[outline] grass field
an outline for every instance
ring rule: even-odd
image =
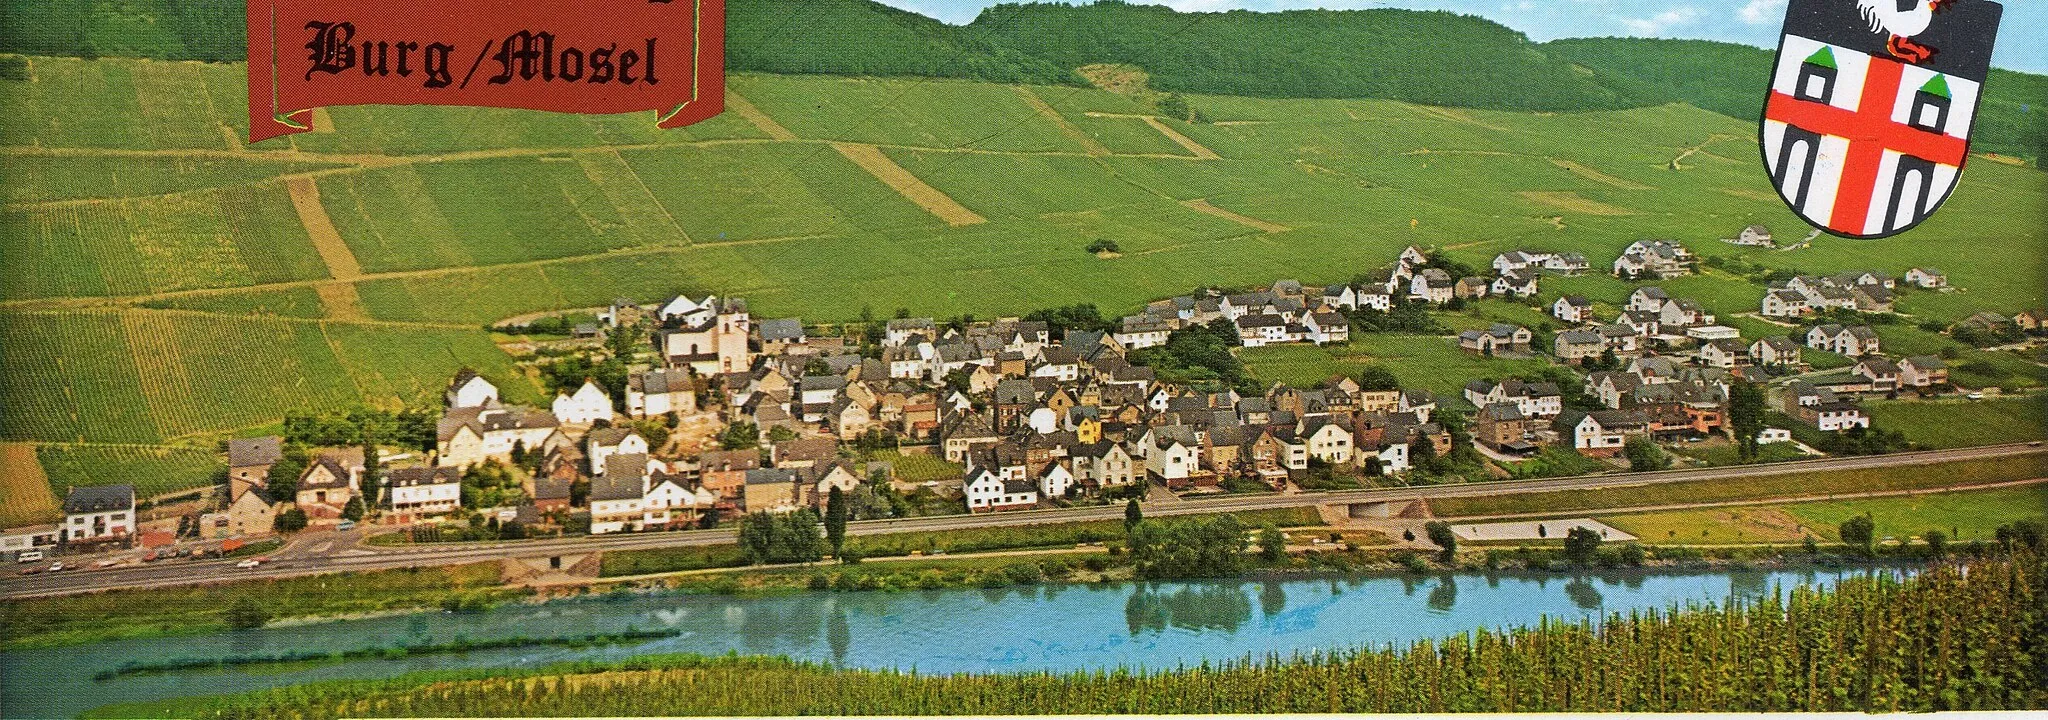
[[[1903,432],[1909,440],[1931,447],[1946,448],[2048,439],[2048,395],[2035,394],[2023,397],[1980,400],[1947,399],[1928,401],[1907,400],[1895,401],[1874,400],[1865,403],[1874,425]]]
[[[1952,541],[1991,540],[1996,527],[2021,520],[2048,518],[2048,485],[1828,502],[1812,502],[1608,516],[1596,518],[1639,537],[1648,544],[1699,544],[1798,543],[1809,535],[1822,542],[1839,542],[1838,527],[1842,521],[1869,512],[1879,537],[1904,538],[1939,529]]]
[[[2048,477],[2048,456],[2036,454],[2005,458],[1951,462],[1928,466],[1903,466],[1879,469],[1792,473],[1754,477],[1741,481],[1712,480],[1581,491],[1507,494],[1482,497],[1438,498],[1429,500],[1433,514],[1443,517],[1562,513],[1617,508],[1825,495],[1829,494],[1924,488]]]
[[[941,456],[922,454],[898,454],[891,452],[876,453],[871,459],[877,461],[885,461],[893,464],[898,479],[904,482],[916,482],[958,480],[963,477],[964,470],[961,465],[947,461]]]
[[[1507,248],[1574,249],[1603,266],[1623,244],[1645,237],[1677,238],[1699,252],[1805,272],[1939,265],[1962,292],[1901,294],[1901,309],[1931,320],[2044,305],[2046,228],[2023,222],[1984,232],[1984,222],[2048,214],[2048,176],[2033,168],[1976,162],[1942,213],[1909,236],[1865,242],[1822,238],[1810,249],[1780,253],[1713,242],[1753,222],[1790,234],[1799,224],[1770,194],[1743,121],[1681,105],[1574,114],[1450,111],[1387,101],[1189,97],[1215,124],[1164,123],[1218,157],[1204,161],[1136,116],[1148,111],[1128,98],[1088,88],[1002,86],[975,82],[736,74],[730,85],[787,135],[774,137],[736,111],[677,132],[654,129],[650,114],[598,116],[431,106],[334,107],[324,115],[333,129],[247,146],[240,65],[31,58],[29,81],[0,79],[0,128],[0,144],[22,171],[0,201],[0,357],[21,370],[0,384],[10,402],[0,439],[143,443],[274,422],[286,409],[422,399],[463,363],[504,374],[510,365],[478,326],[515,314],[690,292],[746,296],[756,313],[826,322],[854,318],[862,307],[990,317],[1085,301],[1115,315],[1201,284],[1254,285],[1285,277],[1326,284],[1386,263],[1405,244],[1437,245],[1476,267]],[[1541,363],[1467,357],[1437,337],[1371,336],[1338,351],[1290,348],[1246,353],[1260,376],[1304,383],[1371,359],[1387,363],[1407,383],[1446,395],[1473,378],[1532,370]],[[316,172],[322,206],[366,275],[353,283],[363,313],[381,325],[330,312],[306,283],[329,277],[278,178]],[[952,228],[836,152],[827,141],[865,143],[988,222]],[[1753,309],[1759,286],[1713,272],[1662,284],[1723,314]],[[2039,368],[2000,354],[1965,355],[1958,381],[2039,385]],[[1544,299],[1574,291],[1613,305],[1633,286],[1594,275],[1546,279]],[[1452,325],[1542,321],[1530,308],[1490,301]],[[1106,261],[1081,250],[1097,237],[1117,240],[1124,256]],[[1939,338],[1903,334],[1891,342],[1938,349]],[[1191,210],[1196,200],[1255,224]],[[133,305],[204,313],[134,312]],[[1680,171],[1669,161],[1695,147]],[[108,309],[79,310],[88,297]]]
[[[1539,371],[1549,363],[1542,359],[1489,358],[1460,350],[1453,340],[1434,336],[1386,334],[1359,334],[1347,345],[1325,346],[1291,345],[1241,349],[1240,356],[1251,374],[1266,382],[1283,382],[1300,387],[1312,386],[1335,374],[1354,374],[1366,364],[1377,364],[1392,370],[1404,387],[1426,389],[1436,394],[1441,405],[1467,404],[1461,398],[1462,387],[1469,381],[1485,377],[1497,379]]]

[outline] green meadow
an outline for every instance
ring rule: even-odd
[[[1405,245],[1431,246],[1478,268],[1502,250],[1526,248],[1582,251],[1599,270],[1636,238],[1676,238],[1702,254],[1804,272],[1941,266],[1962,291],[1900,293],[1910,322],[1881,330],[1894,346],[1932,353],[1954,344],[1913,324],[2042,305],[2048,232],[2039,223],[1987,222],[2048,215],[2048,181],[2037,168],[1976,161],[1944,212],[1915,233],[1876,242],[1823,238],[1796,252],[1740,248],[1714,241],[1758,222],[1791,237],[1801,231],[1762,177],[1747,122],[1680,104],[1581,114],[1434,108],[1389,100],[1278,99],[1189,94],[1208,123],[1164,122],[1217,157],[1205,160],[1141,120],[1145,104],[1091,87],[1010,86],[968,81],[736,73],[730,86],[780,127],[765,128],[736,111],[677,132],[654,129],[651,115],[583,116],[477,108],[334,107],[312,132],[248,147],[238,64],[33,57],[27,79],[0,79],[0,146],[24,169],[0,199],[0,356],[22,370],[1,381],[0,440],[141,443],[210,438],[276,422],[287,409],[428,401],[456,368],[475,365],[521,399],[538,394],[480,328],[510,315],[691,292],[747,296],[756,314],[830,322],[902,308],[918,315],[990,317],[1085,301],[1116,315],[1199,285],[1253,286],[1284,278],[1337,283],[1386,263]],[[1535,371],[1544,361],[1470,357],[1443,337],[1362,334],[1347,348],[1262,348],[1243,355],[1259,378],[1307,384],[1368,362],[1385,364],[1407,383],[1452,396],[1467,380]],[[288,194],[285,177],[311,177],[324,212],[363,274],[350,281],[363,314],[336,313],[313,287],[334,277]],[[877,144],[889,161],[986,221],[952,226],[839,153],[830,142]],[[1716,271],[1661,283],[1725,316],[1751,311],[1763,289],[1744,276]],[[1958,348],[1957,378],[2015,388],[2042,384],[2040,367],[2020,357]],[[1542,302],[1573,292],[1613,308],[1636,286],[1599,274],[1545,280]],[[1454,330],[1500,321],[1542,326],[1543,308],[1489,300],[1442,318]],[[1083,251],[1097,237],[1118,241],[1123,256],[1104,260]],[[1730,316],[1749,338],[1784,330]]]

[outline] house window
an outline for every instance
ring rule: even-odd
[[[116,521],[126,520],[126,513],[116,513],[111,516],[111,520]]]

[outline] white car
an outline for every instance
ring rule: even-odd
[[[252,558],[241,561],[236,564],[237,568],[245,569],[258,567],[261,564],[261,560]]]

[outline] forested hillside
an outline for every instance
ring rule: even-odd
[[[1450,13],[1400,10],[1180,13],[1165,7],[1107,1],[1085,6],[1054,4],[1000,5],[986,10],[964,30],[995,45],[1068,68],[1102,62],[1134,64],[1150,72],[1153,85],[1161,90],[1267,97],[1373,97],[1431,104],[1523,110],[1587,110],[1626,107],[1621,94],[1547,56],[1521,33],[1484,19]]]
[[[1745,120],[1757,117],[1771,51],[1719,42],[1630,38],[1567,39],[1541,44],[1490,20],[1452,13],[1397,10],[1186,13],[1110,0],[1082,6],[1048,3],[994,5],[967,26],[954,26],[867,0],[728,0],[728,66],[735,71],[964,78],[1008,83],[1081,84],[1074,68],[1095,63],[1125,63],[1147,70],[1154,88],[1175,92],[1272,97],[1377,98],[1485,109],[1564,111],[1599,110],[1682,102]],[[243,58],[242,3],[217,0],[0,0],[0,51],[42,55],[111,56],[229,61]],[[1977,149],[2039,158],[2048,139],[2048,76],[1994,70],[1978,124]]]
[[[1553,41],[1539,46],[1552,57],[1596,72],[1603,82],[1637,105],[1682,102],[1744,120],[1760,116],[1763,98],[1758,89],[1767,81],[1773,51],[1735,44],[1706,41],[1629,38],[1580,38]],[[1993,68],[1972,139],[1978,150],[2028,157],[2048,156],[2048,77]]]

